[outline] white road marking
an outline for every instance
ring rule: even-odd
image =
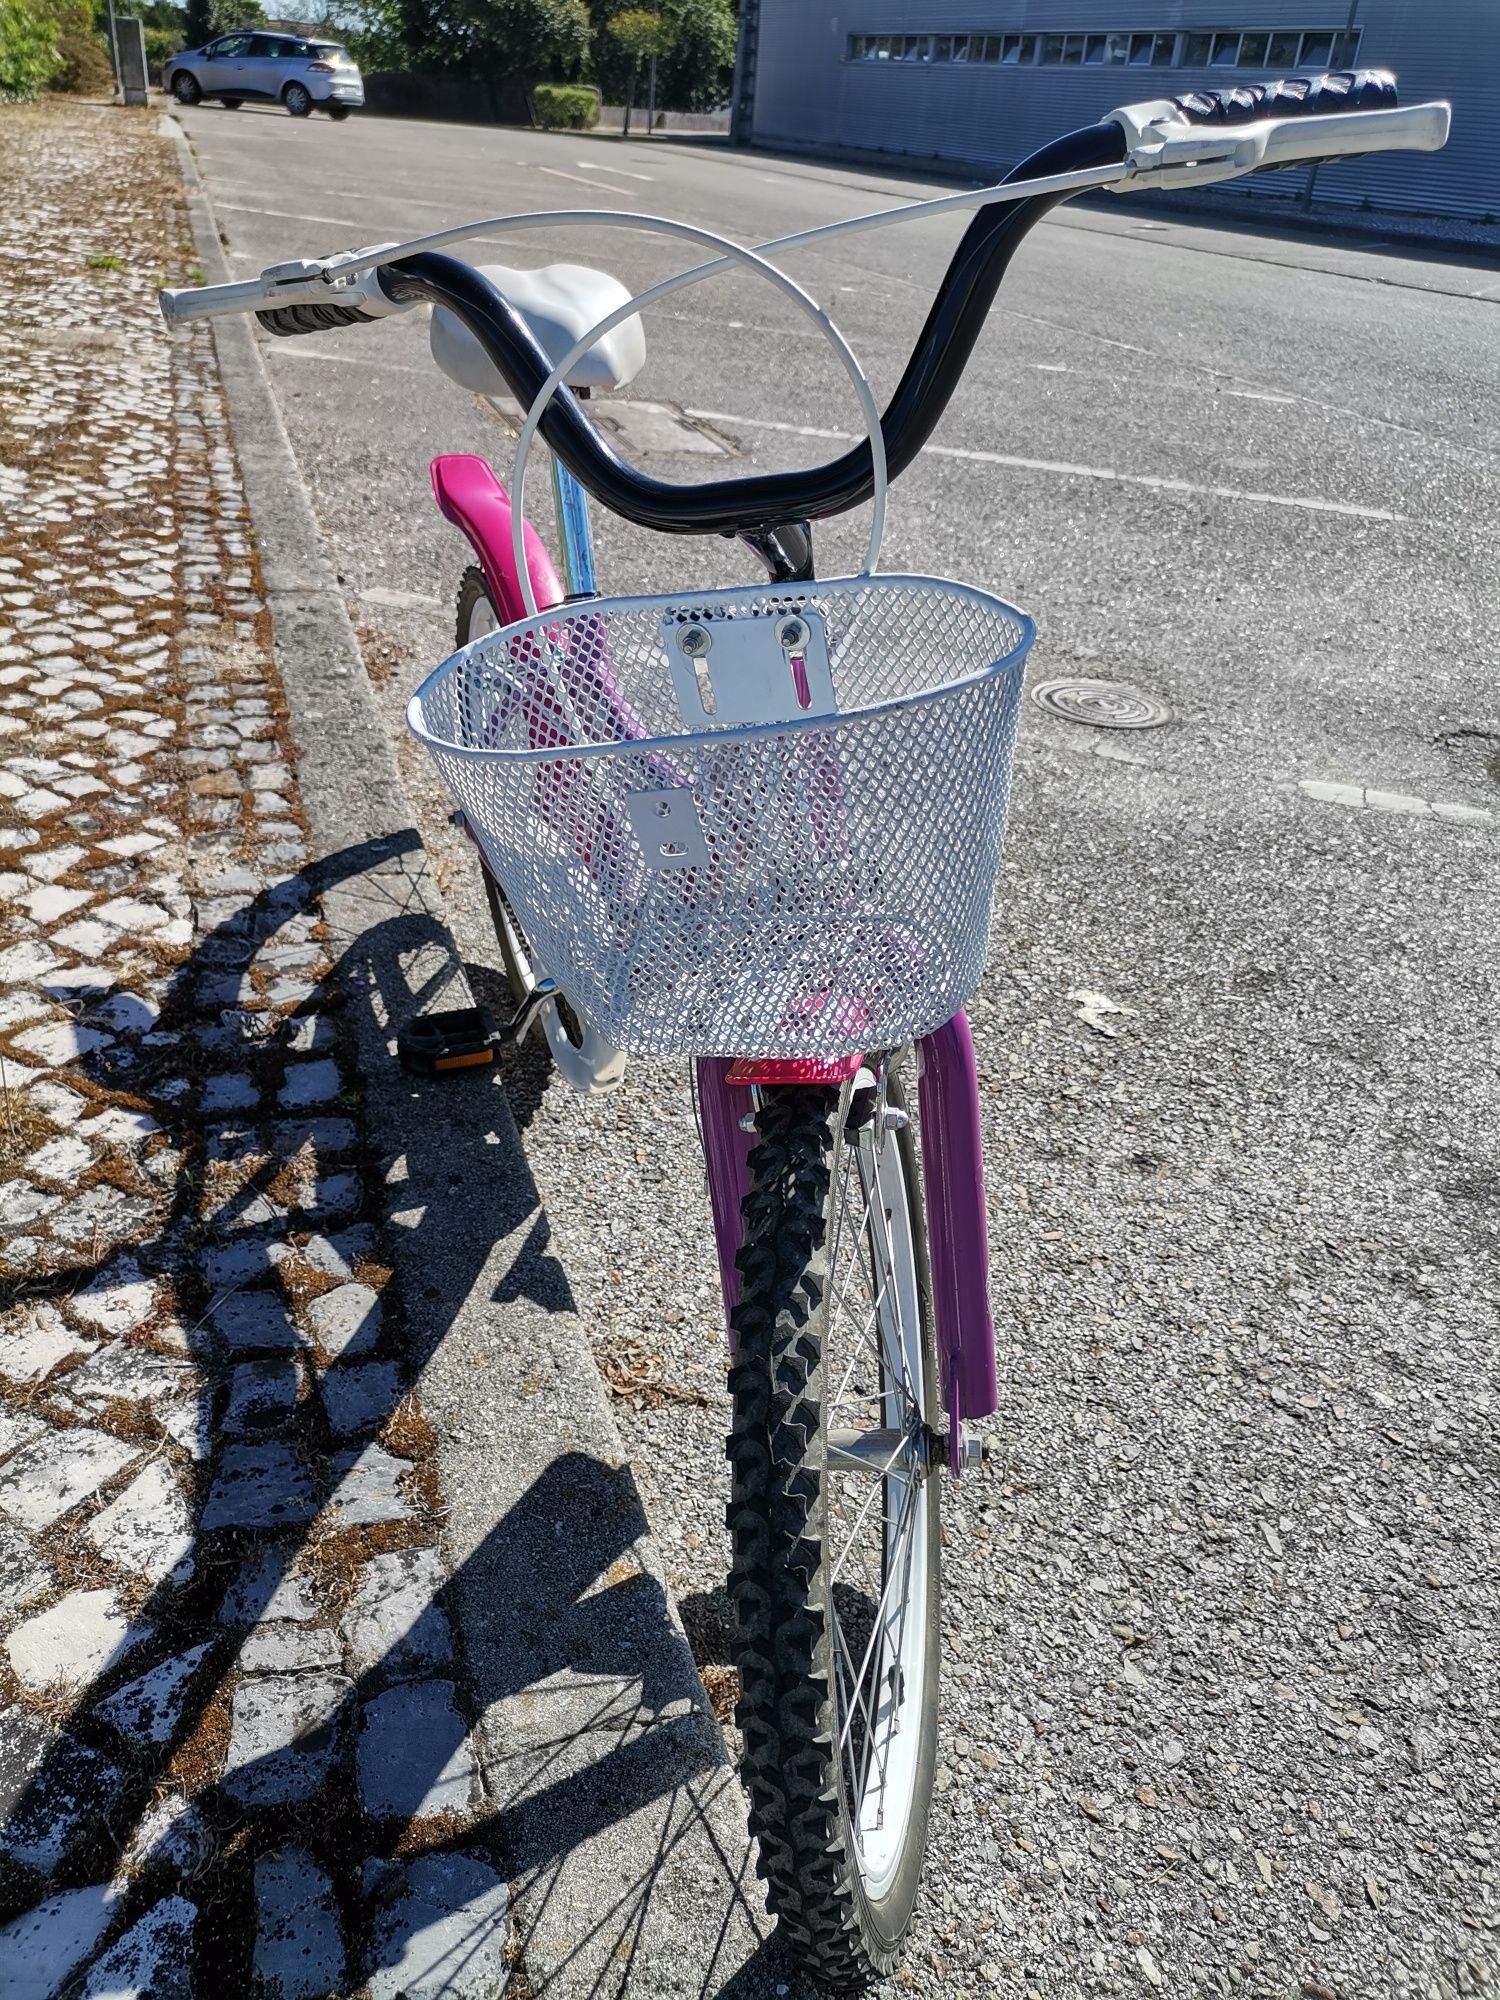
[[[1243,501],[1385,523],[1401,524],[1407,518],[1389,511],[1309,497],[1282,495],[1158,476],[1126,473],[1116,469],[1061,462],[1041,461],[1014,455],[949,446],[928,444],[923,453],[967,462],[991,464],[1013,469],[1138,486],[1150,490]],[[703,421],[822,439],[857,442],[862,434],[800,425],[724,412],[689,409],[684,414]]]
[[[355,228],[359,225],[351,218],[302,213],[215,200],[214,205],[219,211],[231,213],[243,213],[271,218],[308,222],[342,228]]]
[[[1238,399],[1270,404],[1283,405],[1292,404],[1300,400],[1291,395],[1251,390],[1229,389],[1223,392],[1228,396]]]
[[[654,176],[632,171],[593,161],[576,161],[575,165],[598,171],[607,172],[647,183],[655,180]]]
[[[360,365],[376,368],[389,372],[403,372],[432,377],[435,365],[423,366],[384,359],[379,355],[352,350],[340,352],[307,346],[304,338],[275,338],[268,351],[274,355],[308,361]]]
[[[610,193],[617,196],[629,192],[619,189],[616,185],[570,173],[564,170],[543,166],[535,167],[536,172]]]
[[[1431,816],[1448,822],[1489,827],[1496,826],[1496,816],[1490,809],[1424,799],[1418,796],[1391,792],[1344,782],[1304,779],[1297,786],[1305,795],[1318,801],[1412,816]]]
[[[443,608],[442,600],[427,594],[392,590],[380,586],[359,591],[358,595],[363,602],[385,608],[398,609],[418,609]]]

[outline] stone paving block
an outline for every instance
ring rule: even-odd
[[[159,1132],[160,1127],[149,1114],[112,1105],[78,1126],[80,1136],[95,1144],[135,1147]]]
[[[12,1670],[25,1687],[37,1692],[82,1689],[149,1636],[149,1627],[133,1626],[119,1606],[116,1593],[109,1590],[75,1591],[13,1629],[5,1643]]]
[[[258,1087],[248,1074],[240,1072],[210,1077],[204,1083],[200,1097],[200,1111],[210,1114],[253,1109],[258,1105],[260,1093]]]
[[[306,1016],[286,1024],[286,1045],[289,1052],[313,1054],[333,1047],[337,1038],[336,1024],[331,1017],[322,1015]],[[298,856],[302,851],[299,842]]]
[[[312,1482],[304,1465],[289,1446],[280,1443],[228,1444],[223,1450],[201,1521],[205,1533],[227,1528],[266,1528],[306,1523],[317,1512]]]
[[[221,1623],[250,1625],[273,1621],[311,1622],[321,1614],[312,1578],[289,1568],[290,1557],[286,1549],[266,1548],[247,1561],[224,1598],[219,1615]]]
[[[237,1237],[244,1233],[283,1228],[286,1211],[262,1190],[248,1184],[238,1191],[220,1207],[206,1216],[214,1233],[220,1236]]]
[[[160,1403],[153,1409],[156,1419],[181,1447],[196,1461],[211,1456],[214,1440],[212,1401],[205,1391],[174,1401]]]
[[[398,1684],[363,1704],[356,1748],[356,1773],[361,1803],[373,1818],[397,1818],[407,1821],[468,1812],[476,1796],[477,1768],[464,1722],[455,1705],[455,1688],[450,1682],[418,1681]]]
[[[324,1222],[356,1213],[363,1201],[364,1193],[360,1176],[353,1172],[338,1172],[319,1175],[315,1180],[310,1200],[305,1204],[308,1213]]]
[[[71,1398],[87,1405],[118,1399],[148,1402],[178,1394],[195,1379],[195,1371],[189,1365],[119,1340],[105,1347],[66,1377],[63,1385]]]
[[[17,1412],[0,1403],[0,1461],[39,1435],[47,1427],[41,1419],[22,1412]]]
[[[195,1875],[211,1859],[214,1843],[212,1831],[195,1804],[180,1794],[160,1800],[142,1815],[121,1858],[126,1872],[152,1867],[166,1867],[182,1875]]]
[[[340,1627],[353,1669],[362,1675],[378,1672],[384,1679],[395,1679],[419,1675],[452,1662],[451,1630],[445,1612],[433,1601],[445,1583],[441,1554],[434,1548],[416,1548],[376,1554],[364,1565]]]
[[[323,1104],[336,1098],[343,1086],[337,1063],[331,1059],[322,1059],[289,1065],[277,1099],[285,1109],[299,1109]]]
[[[157,1310],[156,1282],[144,1274],[134,1257],[122,1255],[73,1297],[70,1303],[73,1314],[88,1325],[108,1334],[123,1334],[144,1323]]]
[[[150,1462],[122,1493],[85,1525],[84,1534],[110,1563],[146,1578],[155,1587],[170,1579],[182,1584],[193,1575],[193,1526],[190,1510],[172,1467],[159,1458]]]
[[[353,1687],[347,1677],[329,1672],[245,1677],[236,1686],[232,1700],[230,1742],[222,1786],[227,1794],[245,1805],[290,1804],[313,1797],[327,1781],[342,1750]]]
[[[14,1703],[0,1707],[0,1854],[48,1876],[80,1841],[92,1835],[109,1816],[125,1780],[120,1768],[102,1752],[56,1730],[55,1725]]]
[[[27,1608],[49,1593],[53,1581],[51,1571],[35,1553],[31,1540],[8,1523],[0,1522],[0,1617],[9,1617]]]
[[[291,1351],[303,1346],[303,1339],[280,1296],[270,1290],[239,1291],[217,1302],[211,1310],[212,1324],[234,1352]]]
[[[234,1368],[223,1426],[228,1433],[243,1434],[273,1430],[285,1424],[295,1411],[301,1384],[301,1371],[298,1363],[290,1358],[243,1363]]]
[[[196,1905],[179,1895],[167,1896],[139,1919],[93,1964],[79,1994],[79,2000],[193,2000],[193,1932],[197,1917]]]
[[[239,1665],[245,1673],[289,1673],[314,1668],[337,1668],[341,1663],[341,1650],[336,1635],[326,1627],[291,1623],[260,1625],[247,1636],[239,1655]]]
[[[0,1471],[0,1516],[37,1534],[84,1500],[140,1456],[139,1448],[83,1426],[49,1432],[9,1459]]]
[[[346,1960],[337,1905],[329,1878],[304,1849],[287,1847],[262,1856],[255,1865],[256,1936],[250,2000],[324,2000],[345,1990]]]
[[[348,1151],[355,1145],[357,1134],[354,1122],[346,1118],[328,1116],[282,1121],[274,1129],[274,1147],[278,1157],[287,1157],[305,1144],[311,1144],[320,1155]]]
[[[206,1283],[214,1292],[227,1292],[265,1277],[275,1268],[277,1247],[260,1238],[246,1237],[205,1251],[199,1263]]]
[[[91,1146],[74,1133],[65,1133],[49,1141],[27,1157],[24,1165],[28,1174],[68,1184],[74,1182],[81,1173],[92,1164],[94,1156]]]
[[[381,1331],[383,1312],[379,1296],[373,1288],[361,1281],[346,1283],[310,1301],[305,1311],[314,1337],[323,1351],[332,1358],[368,1352],[376,1343]]]
[[[52,2000],[99,1942],[115,1916],[114,1892],[106,1884],[62,1892],[42,1902],[0,1930],[0,1966],[5,1967],[5,2000]]]
[[[311,1235],[298,1254],[311,1266],[329,1275],[344,1278],[353,1278],[357,1259],[364,1257],[374,1257],[376,1250],[376,1241],[373,1229],[368,1225],[355,1225],[332,1235],[318,1234]]]
[[[397,1484],[400,1473],[409,1469],[409,1462],[393,1456],[378,1444],[370,1444],[360,1451],[336,1454],[332,1465],[338,1483],[328,1503],[328,1513],[336,1526],[343,1527],[410,1518],[415,1509]]]
[[[101,1031],[79,1026],[71,1022],[50,1022],[15,1037],[16,1045],[48,1067],[56,1068],[112,1047],[115,1038]]]
[[[96,1706],[95,1713],[135,1746],[154,1746],[167,1742],[175,1730],[195,1674],[212,1648],[205,1640],[125,1684]]]
[[[400,1369],[396,1362],[380,1361],[333,1366],[322,1377],[318,1385],[329,1423],[336,1435],[346,1436],[377,1431],[389,1417],[401,1395]]]
[[[370,1862],[365,1869],[366,1894],[381,1897],[374,1914],[366,1967],[368,2000],[500,2000],[508,1985],[509,1902],[505,1884],[488,1864],[464,1852],[425,1855],[406,1864]]]

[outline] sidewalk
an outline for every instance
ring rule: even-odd
[[[506,1981],[509,1922],[439,1587],[442,1507],[427,1424],[407,1385],[403,1335],[382,1237],[326,930],[304,872],[309,850],[245,509],[207,334],[170,344],[154,319],[154,284],[192,265],[174,153],[145,115],[10,108],[0,126],[0,174],[8,189],[0,270],[0,500],[0,1062],[0,1631],[0,1995],[51,1995],[87,1964],[83,1993],[324,1995],[368,1980],[368,1994],[497,1993]]]
[[[467,984],[249,328],[235,321],[168,340],[154,308],[157,285],[226,275],[211,218],[189,163],[152,116],[62,103],[8,108],[0,128],[0,380],[0,1176],[0,1999],[362,2000],[785,1992],[744,1838],[744,1804],[686,1643],[499,1080],[417,1085],[394,1064],[394,1029],[414,1011],[465,1001]]]

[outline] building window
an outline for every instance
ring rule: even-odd
[[[908,64],[1095,65],[1170,68],[1233,68],[1278,72],[1354,66],[1362,31],[1227,31],[1136,31],[989,35],[981,33],[847,36],[846,59],[851,62],[899,62]]]

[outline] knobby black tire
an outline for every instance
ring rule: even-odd
[[[938,1684],[938,1545],[936,1504],[930,1508],[928,1634],[925,1669],[912,1720],[922,1733],[910,1834],[892,1886],[879,1905],[871,1902],[857,1866],[837,1736],[826,1502],[824,1342],[829,1310],[829,1237],[849,1091],[800,1086],[763,1090],[738,1262],[741,1290],[733,1321],[738,1346],[731,1373],[731,1599],[735,1609],[742,1764],[762,1876],[785,1941],[820,1983],[847,1992],[895,1968],[911,1920],[923,1858],[935,1755]],[[924,1328],[924,1404],[933,1411],[936,1396],[922,1212],[908,1133],[898,1134],[913,1224]]]

